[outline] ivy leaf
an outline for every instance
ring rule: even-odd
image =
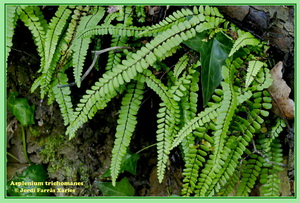
[[[10,196],[48,196],[49,192],[42,191],[42,190],[48,188],[44,185],[47,179],[47,173],[43,166],[41,165],[31,165],[24,170],[20,173],[17,173],[12,179],[8,181],[7,186],[7,191]],[[38,183],[41,185],[22,185],[22,183]]]
[[[121,173],[125,171],[126,171],[134,175],[136,175],[137,160],[138,161],[140,157],[140,155],[138,154],[134,154],[126,153],[123,158],[121,164],[120,169]],[[102,176],[104,178],[106,178],[111,177],[111,173],[109,168]]]
[[[34,113],[35,109],[33,105],[31,107],[29,104],[27,99],[25,98],[17,98],[18,94],[17,92],[12,92],[9,94],[8,101],[8,109],[17,119],[22,125],[23,126],[34,124]]]
[[[122,170],[129,172],[134,175],[136,175],[136,172],[137,162],[140,157],[140,155],[138,154],[128,154],[127,152],[123,158],[121,165],[121,171],[124,171]]]
[[[197,33],[195,37],[191,39],[184,42],[187,46],[194,50],[199,52],[201,57],[201,62],[202,66],[201,71],[201,81],[203,101],[203,107],[207,104],[215,90],[220,84],[222,80],[221,70],[223,65],[225,65],[225,61],[233,45],[230,39],[220,32],[219,32],[211,39],[206,42],[207,37],[208,38],[209,34],[205,32]]]
[[[135,190],[126,177],[124,177],[121,181],[117,182],[116,181],[116,186],[113,186],[111,182],[102,182],[100,181],[96,183],[97,186],[104,196],[132,196],[135,194]]]

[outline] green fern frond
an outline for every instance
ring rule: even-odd
[[[14,6],[10,5],[6,7],[6,43],[6,62],[7,62],[10,51],[13,44],[12,41],[16,25],[18,17],[18,12],[17,14],[18,6]]]
[[[279,135],[283,130],[284,127],[285,129],[286,125],[286,124],[284,120],[280,118],[277,118],[275,122],[277,123],[271,128],[270,135],[270,137],[273,139],[278,137]]]
[[[201,6],[203,5],[199,6],[199,11],[200,13],[204,13],[206,16],[210,16],[223,17],[223,16],[216,7],[212,7],[207,5],[205,6]]]
[[[193,65],[195,69],[195,71],[194,72],[190,72],[192,76],[191,82],[189,88],[189,102],[190,108],[189,110],[191,118],[193,118],[195,117],[197,113],[198,103],[198,94],[197,94],[200,88],[199,89],[200,72],[195,68],[198,68],[200,66],[200,62],[198,61]]]
[[[41,98],[44,98],[45,95],[51,91],[51,89],[50,85],[53,79],[56,68],[62,69],[60,70],[63,71],[70,67],[72,64],[67,61],[70,54],[68,51],[69,46],[67,42],[64,38],[69,33],[65,33],[62,38],[61,37],[56,48],[55,52],[52,57],[52,61],[48,69],[44,69],[41,75],[35,81],[31,88],[31,92],[35,91],[36,88],[40,86],[41,92],[40,90]]]
[[[32,33],[41,61],[41,73],[32,86],[32,91],[39,87],[42,99],[48,95],[48,103],[57,101],[65,124],[67,128],[66,133],[70,139],[74,137],[78,129],[95,116],[96,112],[105,108],[112,99],[124,94],[117,122],[116,137],[114,144],[110,169],[113,185],[115,185],[121,170],[121,162],[128,148],[137,123],[137,113],[141,104],[145,85],[156,93],[161,100],[158,110],[156,135],[157,147],[157,174],[159,182],[162,182],[168,164],[170,151],[179,145],[183,162],[184,160],[182,196],[210,196],[229,195],[248,196],[253,188],[257,186],[258,178],[261,182],[261,194],[267,196],[278,195],[279,178],[277,174],[283,168],[282,147],[278,137],[286,125],[283,119],[270,120],[269,113],[272,107],[272,98],[266,89],[273,83],[267,64],[265,45],[249,33],[242,31],[237,27],[225,20],[216,7],[204,6],[195,7],[191,10],[185,8],[174,12],[159,23],[151,26],[139,26],[145,19],[144,6],[114,6],[110,7],[95,6],[60,6],[47,26],[39,6],[7,6],[7,38],[6,53],[8,57],[17,20],[21,18]],[[228,40],[232,40],[233,46],[222,70],[223,81],[214,91],[206,108],[202,109],[198,104],[201,63],[193,52],[187,51],[188,47],[181,47],[181,43],[195,37],[197,33],[204,32],[208,34],[206,40],[216,37],[216,33],[221,32],[226,35],[230,30],[239,34],[235,41],[227,35]],[[87,60],[89,46],[98,51],[103,39],[111,40],[105,43],[112,47],[131,45],[131,49],[125,49],[120,52],[109,51],[107,56],[101,58],[95,68],[103,67],[97,81],[84,94],[73,110],[70,85],[68,83],[67,69],[73,67],[75,83],[79,88],[81,82],[83,69]],[[172,60],[177,56],[178,60],[173,64]],[[109,11],[109,7],[118,10]],[[58,85],[66,85],[62,88]]]
[[[73,114],[73,107],[70,95],[71,93],[70,89],[69,87],[63,88],[58,88],[57,85],[61,85],[66,84],[68,83],[68,79],[66,74],[62,73],[58,73],[57,75],[57,79],[54,82],[52,90],[55,96],[56,100],[59,105],[62,116],[64,121],[64,126],[68,125]]]
[[[172,141],[172,135],[175,134],[175,122],[174,122],[172,117],[174,114],[167,108],[165,103],[160,103],[160,106],[159,111],[157,115],[158,120],[157,121],[157,133],[156,131],[157,137],[157,161],[158,159],[157,166],[157,173],[159,182],[161,183],[163,179],[169,156],[171,143]]]
[[[45,49],[45,67],[41,67],[43,72],[47,71],[50,67],[52,62],[53,56],[56,50],[57,45],[59,41],[59,37],[65,28],[72,12],[68,6],[59,6],[59,7],[55,14],[55,17],[52,18],[50,23],[49,24],[48,29],[46,34]]]
[[[250,158],[251,159],[243,161],[243,170],[241,171],[242,177],[242,178],[237,189],[237,196],[249,196],[249,195],[255,184],[260,174],[260,173],[262,166],[263,158],[260,156],[256,154],[252,154],[251,153]]]
[[[179,105],[180,108],[182,113],[181,120],[181,125],[179,125],[180,128],[184,126],[184,124],[188,122],[196,116],[197,112],[198,96],[197,92],[199,89],[199,79],[200,73],[195,69],[199,66],[197,62],[196,64],[194,64],[188,69],[187,74],[184,78],[185,80],[190,81],[184,86],[187,90],[187,94],[181,98]],[[185,162],[186,162],[189,155],[190,145],[194,145],[195,141],[194,137],[192,133],[191,133],[184,138],[181,143],[181,148],[183,152],[183,158]]]
[[[63,72],[72,65],[70,58],[72,54],[72,50],[70,50],[70,47],[75,35],[79,22],[79,20],[84,14],[85,7],[77,6],[71,18],[71,20],[66,30],[64,29],[63,33],[61,33],[61,36],[58,42],[57,41],[57,46],[52,58],[51,64],[47,70],[45,68],[42,72],[42,74],[34,83],[34,84],[31,89],[31,92],[35,91],[36,88],[40,86],[41,88],[41,97],[44,98],[44,96],[47,92],[51,95],[51,90],[50,86],[49,86],[53,78],[53,75],[56,69],[60,69]]]
[[[140,74],[142,78],[142,80],[146,82],[148,87],[149,87],[159,95],[163,102],[160,105],[159,113],[157,115],[158,119],[157,121],[158,125],[157,134],[157,146],[158,158],[157,169],[159,182],[162,182],[166,166],[168,160],[168,156],[170,152],[170,147],[173,139],[173,135],[177,132],[176,124],[180,122],[180,113],[178,105],[173,99],[171,95],[166,86],[163,85],[161,81],[156,78],[149,70],[145,70],[144,72]]]
[[[224,163],[221,169],[216,173],[215,177],[210,178],[212,179],[212,180],[206,193],[207,196],[212,196],[219,193],[220,189],[227,184],[227,183],[236,170],[237,167],[240,159],[245,149],[245,142],[239,142],[243,139],[240,137],[238,138],[234,136],[230,136],[226,142],[223,150],[221,154],[221,159]]]
[[[104,24],[102,25],[100,25],[85,29],[85,30],[78,34],[78,38],[87,38],[91,37],[95,35],[108,35],[106,34],[113,35],[126,36],[130,37],[131,36],[135,37],[139,37],[139,33],[140,33],[146,29],[147,28],[136,27],[132,26],[118,25],[117,26]]]
[[[179,76],[187,66],[188,64],[189,58],[187,54],[185,54],[180,58],[179,59],[177,64],[176,62],[176,64],[173,71],[174,73],[174,75],[178,80]]]
[[[271,86],[273,81],[272,76],[271,78],[270,70],[267,68],[263,68],[257,75],[257,77],[254,82],[254,83],[258,83],[257,87],[255,84],[256,87],[255,87],[251,89],[255,90],[255,88],[259,91],[263,90]]]
[[[73,71],[77,87],[80,87],[81,83],[81,78],[83,67],[83,66],[91,40],[89,37],[82,38],[80,37],[76,37],[76,38],[73,42],[72,51],[73,49],[73,63],[74,67]],[[92,10],[90,15],[84,16],[81,20],[77,29],[77,33],[79,33],[85,30],[98,24],[98,23],[102,18],[104,16],[104,12],[105,12],[103,7],[96,7],[96,10]]]
[[[111,70],[103,74],[102,78],[92,87],[92,90],[88,91],[88,95],[85,95],[76,109],[76,111],[74,119],[71,123],[67,130],[67,134],[69,134],[71,138],[75,136],[75,132],[81,125],[87,121],[87,114],[90,119],[95,114],[96,110],[103,106],[103,108],[106,104],[112,98],[106,94],[110,94],[111,96],[116,95],[115,91],[122,85],[126,82],[127,83],[137,75],[137,73],[141,73],[151,65],[153,65],[156,60],[161,60],[167,57],[163,54],[167,53],[180,44],[184,40],[180,38],[181,34],[186,32],[190,32],[189,29],[193,30],[192,26],[197,26],[197,24],[202,23],[197,19],[193,21],[195,24],[190,23],[189,21],[183,24],[178,24],[178,26],[172,26],[172,29],[169,29],[156,37],[144,47],[143,47],[135,53],[127,57],[127,59],[122,61],[122,65],[118,65]],[[195,36],[195,32],[188,36],[191,37]],[[99,108],[95,107],[99,105]]]
[[[260,178],[260,182],[262,183],[261,190],[261,196],[278,196],[280,195],[279,191],[280,179],[277,174],[278,172],[283,170],[282,164],[283,160],[282,150],[281,146],[280,141],[277,137],[276,139],[274,139],[271,145],[271,150],[266,154],[268,159],[273,163],[269,162],[265,159],[263,166],[262,172]]]
[[[270,147],[271,148],[267,153],[266,151],[266,156],[271,162],[266,161],[264,164],[264,167],[270,167],[273,171],[277,171],[278,172],[283,170],[283,166],[282,161],[283,163],[283,157],[281,145],[280,141],[277,137],[276,139],[274,139]]]
[[[112,148],[112,156],[110,169],[111,173],[112,180],[112,184],[115,185],[118,176],[120,172],[120,167],[122,159],[126,152],[128,147],[137,122],[136,116],[143,98],[143,94],[144,84],[138,81],[135,81],[127,86],[127,92],[122,99],[122,105],[119,114],[117,129],[115,137],[116,137],[113,150]]]
[[[237,107],[237,99],[236,94],[233,87],[233,78],[235,71],[235,66],[240,67],[239,61],[241,60],[237,59],[235,61],[236,65],[231,64],[227,60],[227,66],[222,66],[222,76],[224,80],[221,84],[224,94],[223,100],[221,104],[222,104],[218,112],[218,116],[216,122],[216,130],[213,134],[214,140],[214,149],[213,154],[210,158],[211,162],[207,163],[205,167],[202,171],[203,177],[200,178],[197,187],[196,195],[201,196],[205,196],[208,190],[211,183],[216,176],[217,172],[221,170],[225,162],[221,159],[221,155],[224,149],[227,137],[227,132],[229,128],[232,118]]]
[[[238,105],[242,104],[246,101],[250,99],[252,96],[253,95],[251,91],[250,90],[245,92],[244,92],[238,95],[237,97]]]
[[[242,31],[238,33],[239,35],[238,39],[235,42],[232,49],[231,50],[229,54],[229,58],[231,56],[242,47],[249,45],[256,46],[261,42],[256,38],[249,32],[242,32]]]
[[[144,72],[139,74],[141,76],[141,80],[145,82],[146,82],[147,86],[151,88],[161,99],[163,101],[167,108],[171,110],[172,114],[170,119],[172,119],[174,123],[178,123],[180,118],[180,115],[178,115],[179,108],[178,104],[175,101],[165,85],[153,75],[150,70],[145,70]]]
[[[110,70],[115,66],[119,65],[121,63],[122,57],[122,53],[115,53],[114,51],[110,51],[108,54],[108,58],[107,63],[105,68],[106,70]],[[112,36],[111,45],[110,45],[111,47],[120,46],[124,46],[126,43],[128,39],[128,37],[124,37],[116,35],[117,36]]]
[[[181,195],[185,196],[189,196],[194,193],[194,191],[199,174],[199,169],[204,165],[205,159],[204,157],[208,155],[207,154],[206,152],[200,149],[197,149],[197,147],[193,145],[188,146],[190,149],[188,155],[186,155],[187,159],[186,160],[185,167],[182,174],[184,176],[182,188]]]
[[[249,66],[247,70],[246,80],[245,85],[246,88],[249,87],[252,82],[260,70],[263,66],[266,66],[266,64],[260,61],[249,61]]]
[[[227,182],[220,190],[217,194],[217,196],[225,196],[223,197],[232,196],[236,195],[231,193],[235,190],[235,187],[239,180],[239,174],[238,170],[235,170],[232,176],[230,176],[230,177],[227,181]]]
[[[218,114],[217,111],[220,107],[221,105],[220,103],[216,103],[211,106],[207,108],[204,109],[204,111],[200,112],[197,116],[183,126],[177,134],[176,136],[175,134],[175,139],[172,144],[171,149],[172,149],[179,145],[185,137],[198,127],[200,127],[214,119],[217,118]]]
[[[52,19],[48,27],[44,45],[45,51],[45,57],[44,66],[42,66],[40,70],[43,74],[37,78],[31,88],[31,92],[35,91],[36,88],[40,86],[41,92],[40,92],[42,100],[50,89],[50,85],[52,81],[54,72],[58,62],[62,58],[61,51],[67,49],[63,37],[59,37],[60,35],[65,35],[65,33],[63,34],[63,31],[67,25],[67,21],[70,16],[72,11],[67,7],[63,6],[60,6],[57,11],[55,15]]]
[[[259,143],[265,152],[269,152],[273,149],[271,149],[271,145],[274,139],[276,139],[282,131],[283,129],[286,125],[283,119],[279,118],[277,118],[274,125],[271,129],[270,132],[267,132],[267,137],[259,139]]]
[[[138,20],[139,23],[144,23],[146,18],[145,7],[143,6],[135,6],[135,10]]]
[[[280,195],[279,191],[280,183],[280,179],[277,174],[271,173],[266,177],[266,182],[261,188],[261,196],[262,196],[273,197],[271,196],[279,197]]]
[[[106,35],[108,34],[113,35],[128,36],[141,37],[139,34],[149,29],[145,27],[125,26],[121,25],[116,26],[108,25],[99,25],[101,26],[96,26],[89,29],[87,29],[79,34],[79,37],[90,37],[94,35]],[[172,25],[170,28],[163,31],[157,36],[155,37],[161,36],[161,38],[165,37],[165,36],[169,35],[169,37],[176,32],[176,33],[181,32],[180,37],[178,36],[176,40],[181,42],[186,40],[195,36],[195,30],[190,28],[192,27],[196,27],[195,28],[198,32],[202,32],[204,30],[200,30],[197,25],[201,24],[205,19],[204,15],[203,14],[200,14],[193,16],[190,20],[186,21],[180,22],[177,24]],[[144,33],[143,35],[146,36],[152,36],[152,34],[147,33],[149,34]],[[221,21],[217,22],[210,21],[210,23],[212,22],[215,24],[221,23]],[[207,25],[207,29],[210,29],[214,27],[208,27]],[[162,35],[160,34],[165,33]],[[181,37],[182,39],[179,38]]]
[[[39,8],[40,7],[34,6],[18,6],[18,12],[20,16],[20,18],[29,29],[31,31],[38,53],[41,58],[41,66],[42,68],[45,64],[45,58],[46,54],[45,49],[46,49],[45,45],[44,47],[47,28],[47,23],[42,13]]]
[[[117,65],[120,64],[122,55],[121,53],[115,53],[114,51],[110,51],[108,57],[107,64],[105,69],[108,70],[112,69],[112,67]],[[128,39],[128,37],[126,36],[113,35],[112,38],[110,47],[120,46],[125,46],[126,43]],[[124,17],[125,19],[124,23],[122,24],[129,26],[132,24],[131,9],[131,7],[126,7],[124,15],[128,17]]]
[[[112,24],[112,21],[116,19],[118,17],[119,13],[117,12],[114,12],[110,13],[106,15],[104,20],[103,25],[108,25]]]
[[[53,54],[52,58],[52,62],[47,70],[44,69],[42,73],[35,81],[31,88],[31,92],[34,92],[37,87],[40,87],[41,91],[40,90],[41,98],[44,99],[44,96],[51,91],[51,89],[50,85],[52,81],[55,71],[56,66],[61,57],[61,55],[59,51],[57,51]],[[57,50],[60,50],[61,46],[58,46]]]
[[[182,77],[180,78],[176,81],[175,85],[171,87],[169,91],[173,95],[173,99],[178,102],[182,99],[182,97],[186,96],[185,94],[187,91],[187,87],[191,82],[192,81],[185,78],[186,77]]]
[[[133,24],[133,10],[132,6],[127,6],[125,7],[124,16],[124,25],[125,25],[129,26]]]
[[[175,12],[168,16],[157,24],[153,25],[146,30],[138,34],[141,36],[145,36],[152,35],[155,33],[158,33],[166,30],[173,26],[175,24],[177,24],[186,20],[188,16],[192,16],[193,14],[193,12],[191,10],[187,9],[182,9],[181,11],[179,10],[175,11]]]

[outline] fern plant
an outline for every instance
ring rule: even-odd
[[[59,6],[52,20],[47,24],[39,7],[33,6],[7,6],[7,57],[12,45],[12,38],[17,19],[21,19],[30,30],[41,60],[40,75],[32,85],[31,92],[40,87],[41,98],[48,97],[49,104],[55,100],[59,105],[66,129],[66,134],[71,139],[75,137],[78,129],[87,122],[99,111],[105,108],[114,97],[122,96],[110,168],[113,186],[116,182],[120,171],[120,165],[129,145],[137,123],[137,116],[146,87],[152,89],[161,99],[157,114],[156,144],[157,148],[157,172],[159,181],[162,182],[168,163],[169,155],[174,147],[180,147],[185,165],[183,172],[182,196],[227,196],[235,189],[238,196],[248,196],[258,180],[262,183],[261,194],[268,196],[278,196],[279,179],[276,173],[282,169],[282,159],[281,146],[277,137],[284,128],[284,121],[278,117],[275,122],[269,119],[272,100],[267,90],[272,83],[268,67],[266,52],[268,46],[248,33],[227,22],[215,7],[202,6],[177,10],[157,24],[150,26],[143,26],[145,14],[142,6],[117,6],[114,12],[108,12],[110,8],[102,6]],[[195,46],[206,46],[210,44],[219,44],[227,48],[223,50],[223,59],[216,63],[217,73],[222,80],[214,82],[217,87],[204,106],[200,105],[201,92],[200,78],[203,68],[208,74],[212,70],[202,62],[203,56]],[[74,83],[79,89],[83,80],[97,63],[98,55],[108,51],[108,55],[105,67],[104,71],[93,85],[87,88],[77,104],[73,104],[71,87]],[[110,48],[105,47],[102,51],[94,50],[93,64],[84,72],[91,47],[94,46],[102,50],[101,42],[106,36],[110,36]],[[163,80],[155,75],[156,71],[165,72]],[[235,41],[229,34],[233,30],[239,35]],[[171,58],[174,66],[169,66],[167,62]],[[181,55],[177,61],[173,54]],[[68,69],[72,69],[73,76],[69,74]],[[196,42],[194,47],[188,42]],[[136,17],[140,18],[138,22],[134,21]],[[122,51],[115,53],[116,48]],[[267,126],[268,130],[262,131]]]

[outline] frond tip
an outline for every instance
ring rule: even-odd
[[[238,38],[235,42],[232,49],[231,50],[229,54],[229,58],[231,56],[242,47],[249,45],[256,46],[260,43],[258,39],[253,36],[250,32],[240,32],[240,34]]]
[[[125,154],[136,126],[137,122],[136,116],[142,100],[143,96],[143,92],[144,84],[137,81],[132,82],[134,83],[128,85],[127,89],[127,93],[125,95],[122,100],[122,104],[121,108],[119,112],[119,116],[116,134],[115,139],[114,147],[112,151],[112,157],[110,169],[111,170],[112,184],[115,185],[117,177],[120,172],[120,168],[122,160]]]
[[[249,61],[249,66],[247,70],[246,80],[245,85],[246,88],[249,87],[252,82],[260,70],[263,66],[266,66],[266,64],[260,61]]]

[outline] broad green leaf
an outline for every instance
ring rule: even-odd
[[[203,101],[203,106],[205,106],[211,97],[215,90],[219,85],[222,79],[221,70],[223,65],[225,65],[225,61],[232,47],[232,43],[230,39],[229,39],[223,34],[219,32],[211,39],[205,42],[209,35],[205,32],[201,33],[197,33],[195,37],[191,39],[184,42],[187,46],[199,52],[200,54],[202,67],[201,72],[201,81]]]
[[[47,188],[45,184],[45,183],[47,179],[47,173],[43,166],[41,165],[31,165],[21,172],[20,174],[18,173],[10,180],[8,181],[7,186],[7,191],[10,196],[48,196],[49,194],[49,189],[47,192]],[[35,185],[31,184],[31,185],[28,183],[35,183]]]
[[[96,183],[97,186],[100,190],[104,196],[132,196],[135,194],[135,190],[126,177],[124,177],[121,181],[117,182],[116,181],[116,186],[113,186],[111,182],[102,182],[100,181]]]
[[[134,175],[136,175],[136,172],[137,162],[140,157],[140,155],[138,154],[132,154],[126,153],[123,158],[121,163],[120,170],[121,173],[125,171],[126,171]],[[106,178],[111,177],[111,173],[109,168],[102,176],[104,178]]]
[[[8,101],[8,109],[17,119],[23,126],[34,124],[34,113],[35,109],[34,106],[30,106],[27,99],[25,98],[17,98],[18,94],[17,92],[12,92],[9,94]]]

